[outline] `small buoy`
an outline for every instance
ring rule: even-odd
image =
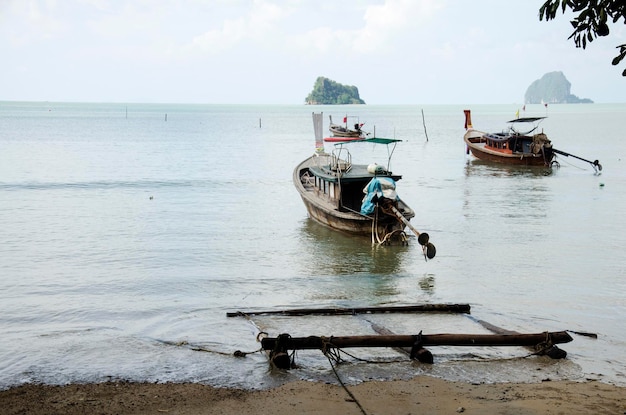
[[[600,183],[599,185],[600,187],[604,187],[604,183]]]
[[[149,199],[152,200],[153,200],[153,196],[150,196]]]

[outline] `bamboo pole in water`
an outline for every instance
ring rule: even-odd
[[[423,124],[426,137],[426,140],[429,141],[428,139],[428,135],[427,134],[425,120],[424,113],[423,109],[421,110],[422,114]]]
[[[345,315],[364,314],[387,313],[406,313],[429,312],[470,313],[470,304],[422,304],[420,305],[392,306],[374,307],[340,308],[342,307],[312,308],[277,310],[236,312],[226,312],[227,317],[233,317],[249,315],[289,315],[293,316],[304,315]]]

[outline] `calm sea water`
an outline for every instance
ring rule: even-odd
[[[477,129],[501,130],[519,108],[515,106],[356,106],[340,107],[26,103],[0,102],[0,365],[0,389],[28,382],[58,384],[114,380],[192,382],[260,389],[296,379],[335,381],[329,362],[319,351],[297,352],[298,370],[272,373],[256,339],[257,330],[296,336],[373,334],[372,322],[398,333],[487,333],[475,318],[521,333],[566,330],[597,333],[597,339],[572,334],[574,341],[560,346],[569,353],[566,361],[532,356],[523,348],[430,348],[436,358],[433,366],[412,363],[392,350],[347,350],[368,363],[347,357],[337,370],[344,382],[404,378],[420,374],[476,382],[514,381],[537,382],[546,379],[594,379],[626,386],[626,256],[626,141],[623,134],[626,104],[527,106],[526,115],[549,115],[542,126],[557,148],[603,164],[601,175],[577,159],[560,157],[560,170],[513,168],[479,162],[466,154],[463,142],[463,109],[470,109]],[[407,247],[372,247],[368,238],[355,240],[312,223],[291,181],[292,168],[314,150],[312,111],[340,119],[346,114],[358,116],[367,131],[404,140],[395,151],[391,169],[404,175],[397,192],[417,213],[413,226],[429,233],[439,252],[434,260],[426,262],[416,241]],[[472,315],[391,315],[227,318],[225,312],[310,307],[352,307],[413,304],[417,303],[466,303],[472,306]],[[354,161],[383,163],[375,146],[355,149]],[[232,357],[236,350],[251,352],[246,358]]]

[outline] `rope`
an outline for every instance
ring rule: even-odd
[[[400,219],[396,217],[394,213],[383,204],[377,204],[378,208],[375,211],[375,215],[373,219],[372,224],[371,238],[372,244],[376,243],[379,245],[383,245],[389,242],[395,233],[399,233],[403,244],[408,244],[406,235],[403,230],[393,230],[385,234],[381,240],[380,236],[378,232],[378,228],[379,210],[387,215],[395,217],[401,224],[402,222]]]
[[[546,331],[545,333],[546,337],[545,341],[544,341],[540,343],[535,346],[536,352],[533,353],[533,355],[545,355],[548,351],[554,347],[555,347],[554,343],[552,341],[550,333]]]
[[[576,168],[582,171],[588,170],[586,169],[587,168],[581,167],[566,160],[565,159],[561,159],[563,162],[567,164],[571,167]],[[594,169],[595,171],[595,166]]]
[[[218,351],[209,349],[199,345],[191,344],[186,341],[181,341],[177,342],[164,340],[155,339],[156,341],[166,345],[178,347],[185,347],[193,351],[207,352],[226,356],[245,357],[249,354],[257,353],[263,351],[263,348],[249,352],[244,352],[237,350],[233,353]]]
[[[372,221],[371,236],[371,241],[373,245],[376,242],[374,237],[376,234],[376,239],[378,239],[378,236],[376,231],[377,225],[378,212],[376,210],[375,215],[375,216]]]
[[[337,371],[333,363],[333,359],[340,359],[340,354],[334,351],[330,352],[333,347],[332,343],[323,339],[323,344],[322,351],[327,358],[336,377],[338,381],[343,388],[350,397],[352,401],[356,403],[360,410],[363,415],[367,415],[367,413],[356,397],[352,393],[347,387],[342,380]],[[332,335],[330,339],[332,341]]]
[[[535,355],[543,356],[545,355],[553,359],[562,359],[567,356],[567,352],[559,348],[552,340],[551,336],[549,332],[545,332],[546,336],[546,340],[536,345],[535,348],[536,351],[524,357],[537,356]]]
[[[345,354],[358,361],[369,363],[397,363],[403,361],[398,359],[387,361],[377,361],[359,358],[349,353],[342,349],[335,346],[332,342],[332,336],[329,338],[321,337],[322,343],[321,351],[326,356],[337,379],[340,384],[353,401],[357,404],[363,415],[367,415],[364,408],[343,382],[338,373],[335,365],[333,361],[337,364],[340,364],[343,360],[341,356],[341,353]]]
[[[263,352],[263,348],[262,347],[252,352],[243,352],[239,350],[237,350],[232,354],[236,357],[245,357],[249,354]],[[194,350],[196,349],[191,349]],[[224,354],[226,354],[225,352]]]
[[[403,359],[396,359],[381,361],[383,360],[373,360],[360,358],[352,354],[345,351],[345,350],[337,348],[336,350],[352,358],[357,361],[367,363],[378,364],[385,363],[398,363],[406,361]],[[340,358],[339,358],[339,360],[344,360]]]

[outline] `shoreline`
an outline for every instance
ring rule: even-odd
[[[340,385],[305,381],[295,381],[271,389],[249,390],[216,387],[191,383],[148,383],[112,382],[93,384],[72,384],[61,386],[27,384],[0,391],[0,406],[6,415],[28,414],[33,415],[55,414],[74,415],[89,413],[130,415],[139,414],[176,414],[197,415],[212,414],[255,415],[273,412],[284,413],[338,415],[363,414],[437,414],[442,413],[501,414],[626,414],[626,388],[593,380],[580,382],[567,380],[552,381],[546,380],[540,383],[465,383],[424,376],[419,376],[410,380],[370,381],[344,388]]]

